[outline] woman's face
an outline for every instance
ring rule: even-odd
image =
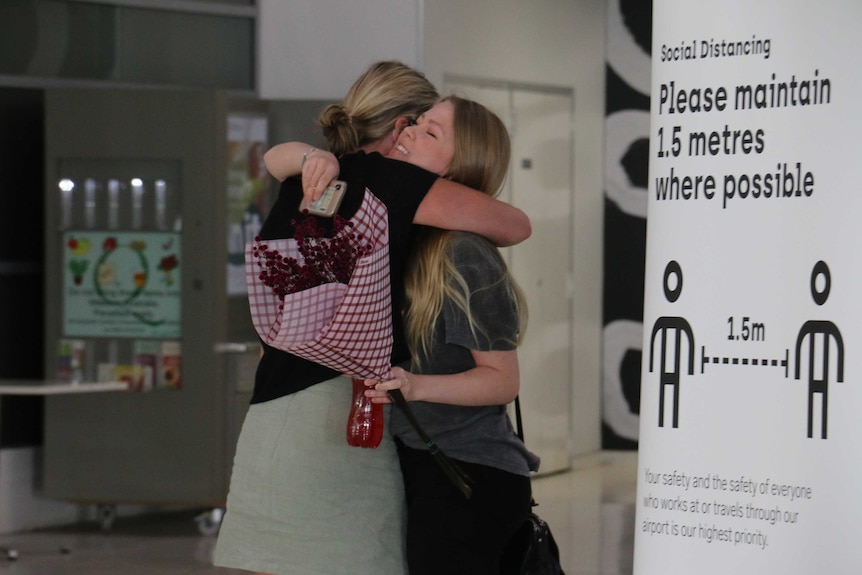
[[[419,117],[414,125],[408,126],[402,130],[393,149],[386,155],[390,158],[405,161],[442,176],[448,174],[454,155],[454,105],[447,100],[436,105]]]

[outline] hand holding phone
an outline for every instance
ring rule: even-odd
[[[300,211],[304,212],[306,210],[311,214],[318,216],[331,217],[336,213],[345,194],[347,186],[346,182],[339,180],[333,180],[318,199],[310,202],[304,199],[300,205]]]

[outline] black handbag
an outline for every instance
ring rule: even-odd
[[[547,523],[532,511],[522,526],[509,543],[501,562],[502,567],[501,573],[516,575],[565,575],[559,560],[559,550]]]
[[[558,546],[547,523],[536,514],[531,511],[524,523],[508,544],[501,561],[501,573],[515,575],[565,575],[560,563]],[[519,400],[516,398],[515,402],[517,425],[517,432],[520,439],[524,441]],[[530,502],[533,508],[538,505],[534,500]]]

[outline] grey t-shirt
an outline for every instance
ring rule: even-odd
[[[417,372],[431,375],[459,373],[476,367],[470,351],[514,350],[519,327],[517,313],[510,290],[506,267],[496,247],[482,237],[464,232],[453,233],[449,248],[450,259],[463,277],[471,293],[470,308],[477,328],[475,334],[470,328],[467,315],[448,299],[435,326],[429,357],[423,359]],[[429,436],[453,459],[490,466],[512,473],[525,476],[539,468],[539,458],[527,450],[514,431],[504,405],[486,406],[462,406],[425,402],[411,402],[410,406],[420,424]],[[428,449],[399,409],[392,408],[390,424],[391,432],[411,448]]]

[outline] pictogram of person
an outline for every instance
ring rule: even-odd
[[[842,336],[836,325],[830,321],[820,320],[809,320],[804,323],[797,336],[795,359],[795,379],[800,379],[800,357],[803,340],[808,337],[808,437],[813,438],[813,415],[815,394],[821,394],[821,439],[827,439],[827,414],[830,362],[831,338],[835,339],[837,351],[837,371],[836,378],[838,382],[843,382],[844,362],[844,346]],[[817,305],[822,306],[828,298],[831,287],[831,276],[827,264],[821,260],[815,264],[812,272],[810,286],[813,299]],[[819,356],[815,355],[816,345],[822,341],[820,370],[816,370],[815,359]],[[823,290],[818,289],[817,282],[821,275],[823,279]],[[822,334],[822,338],[815,337]]]
[[[694,338],[692,330],[687,320],[681,317],[664,316],[657,319],[653,328],[650,343],[650,350],[649,371],[653,372],[655,346],[657,333],[661,332],[660,356],[659,428],[664,426],[665,397],[665,386],[672,386],[673,400],[673,427],[678,429],[680,384],[681,377],[682,335],[686,334],[688,343],[688,375],[694,375]],[[677,261],[673,260],[666,265],[663,282],[664,293],[667,300],[672,304],[678,300],[682,291],[683,279],[681,268]],[[672,348],[668,348],[668,332],[672,332],[673,341]],[[671,279],[674,275],[676,279],[676,286],[671,289]],[[668,366],[668,356],[672,357],[672,366]]]

